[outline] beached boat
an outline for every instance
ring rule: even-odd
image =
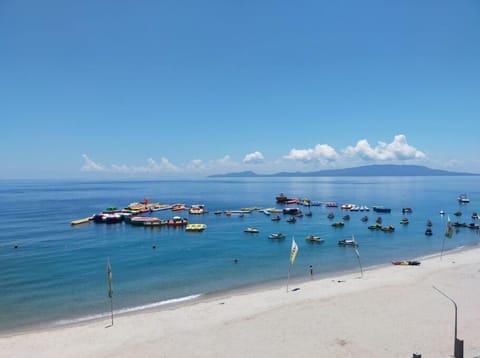
[[[252,227],[248,227],[243,231],[246,233],[259,233],[259,230],[256,228]]]
[[[343,239],[338,241],[338,245],[343,246],[358,246],[358,243],[353,239]]]
[[[205,230],[207,226],[206,224],[195,223],[193,224],[188,224],[185,229],[187,231],[197,231],[197,232]]]
[[[418,261],[403,260],[401,261],[392,261],[392,264],[395,265],[410,266],[408,265],[417,266],[421,264],[419,261]]]
[[[284,239],[286,237],[285,234],[284,234],[280,232],[276,233],[273,233],[269,235],[269,239]]]
[[[321,243],[325,241],[325,240],[320,237],[321,236],[310,235],[306,237],[306,241],[317,243]]]

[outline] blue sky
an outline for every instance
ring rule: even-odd
[[[0,178],[145,178],[204,177],[210,174],[249,170],[261,173],[284,171],[308,171],[374,164],[416,164],[442,169],[480,173],[479,145],[480,77],[480,2],[476,1],[244,1],[54,1],[0,1],[0,115],[2,126],[0,137]]]

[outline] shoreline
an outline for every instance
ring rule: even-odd
[[[124,316],[153,313],[164,310],[175,309],[175,308],[198,304],[207,301],[214,300],[221,297],[226,297],[249,294],[261,291],[267,291],[286,288],[286,278],[280,278],[252,284],[247,284],[232,288],[217,291],[207,292],[202,292],[187,296],[149,303],[139,306],[126,307],[114,309],[114,317],[117,318]],[[106,311],[105,312],[82,316],[69,319],[64,319],[41,322],[29,325],[11,329],[0,330],[0,339],[11,336],[22,335],[45,330],[55,330],[60,329],[107,320],[111,317],[110,312]],[[290,289],[294,286],[324,280],[334,280],[338,278],[342,280],[349,275],[360,275],[360,270],[348,269],[339,271],[324,273],[315,273],[313,278],[307,275],[303,275],[290,277]],[[473,245],[457,247],[444,252],[444,256],[458,252],[480,249],[477,243]],[[364,275],[366,272],[384,269],[392,266],[391,262],[364,267],[363,269]],[[439,258],[442,253],[438,252],[410,259],[422,261]]]
[[[310,356],[411,356],[414,351],[424,356],[447,357],[453,353],[453,305],[431,287],[435,285],[456,300],[459,308],[459,322],[458,338],[464,340],[466,356],[480,355],[480,311],[477,304],[480,293],[480,247],[465,247],[444,253],[442,261],[439,253],[420,259],[422,263],[419,267],[389,265],[365,269],[363,278],[359,278],[359,271],[310,279],[291,280],[290,291],[286,293],[286,285],[269,284],[203,295],[192,300],[115,315],[113,327],[105,328],[110,322],[110,316],[78,323],[0,335],[0,350],[8,356],[25,357],[104,357],[109,356],[126,357],[136,354],[141,356],[156,355],[172,357],[194,356],[199,357],[241,357],[247,355],[257,357],[275,355],[283,357],[299,354]]]

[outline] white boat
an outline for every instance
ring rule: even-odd
[[[466,194],[460,194],[458,198],[458,201],[461,203],[469,203],[470,201],[470,200],[467,196]]]
[[[284,239],[285,237],[285,235],[283,233],[279,232],[277,233],[273,233],[269,235],[269,238],[272,239]]]
[[[185,229],[187,231],[203,231],[208,226],[205,224],[195,223],[197,224],[188,224]]]
[[[259,230],[257,228],[249,227],[245,229],[244,232],[249,233],[259,233]]]

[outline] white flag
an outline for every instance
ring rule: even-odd
[[[297,255],[298,251],[298,247],[294,239],[292,238],[291,256],[290,257],[290,264],[293,265]]]

